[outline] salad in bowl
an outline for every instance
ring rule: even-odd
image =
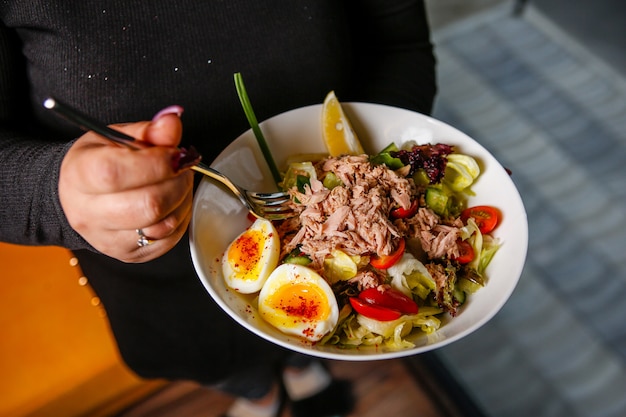
[[[260,123],[281,174],[280,187],[290,193],[295,216],[276,222],[249,216],[232,195],[214,183],[203,179],[195,197],[190,239],[194,265],[208,293],[236,321],[262,337],[287,348],[325,358],[351,360],[371,360],[411,355],[440,347],[473,332],[496,314],[514,289],[523,268],[527,244],[527,224],[523,204],[506,170],[479,144],[452,127],[427,116],[397,108],[373,104],[337,102],[334,96],[323,104],[294,110]],[[236,139],[212,164],[245,188],[274,192],[276,184],[251,130]],[[332,104],[339,107],[334,116],[330,114]]]

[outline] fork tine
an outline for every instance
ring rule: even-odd
[[[270,198],[265,198],[261,196],[249,194],[250,199],[257,204],[263,206],[274,206],[283,204],[288,203],[291,199],[290,195],[285,194],[281,194],[277,193]]]
[[[286,210],[288,211],[280,212],[270,212],[264,211],[261,213],[262,217],[263,217],[269,220],[280,220],[287,219],[293,217],[294,217],[298,214],[295,211],[291,210]]]
[[[253,201],[258,204],[265,205],[270,205],[281,204],[287,202],[291,200],[291,196],[285,193],[279,193],[265,194],[250,192],[248,192],[248,197]]]
[[[289,197],[289,194],[285,192],[281,191],[275,192],[258,192],[250,191],[248,192],[251,197],[263,199],[269,199],[282,198]]]
[[[263,211],[264,212],[268,212],[277,214],[283,212],[281,213],[295,212],[291,206],[287,205],[280,205],[270,206],[267,205],[263,206],[259,206],[259,209]]]
[[[292,208],[289,203],[289,199],[284,201],[268,202],[260,202],[254,201],[253,203],[260,208],[266,210],[264,209],[278,210],[283,209],[287,210],[288,209],[292,209]]]

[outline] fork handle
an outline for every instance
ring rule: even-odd
[[[44,100],[43,105],[46,109],[52,110],[70,122],[76,125],[80,128],[85,131],[91,130],[112,141],[132,149],[142,149],[141,143],[131,136],[117,130],[111,128],[103,124],[92,119],[88,116],[52,97],[50,97]]]

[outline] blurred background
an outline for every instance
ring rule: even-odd
[[[434,116],[462,130],[484,145],[509,169],[526,205],[529,223],[529,248],[526,266],[516,291],[498,315],[479,331],[434,353],[476,407],[466,415],[507,416],[626,416],[626,227],[626,28],[626,2],[615,0],[539,0],[517,1],[476,0],[427,0],[439,63],[439,94]]]

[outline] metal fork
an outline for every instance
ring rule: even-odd
[[[288,193],[282,192],[264,193],[249,191],[232,182],[228,177],[207,165],[200,162],[190,168],[221,183],[227,187],[255,217],[273,220],[281,220],[297,215],[290,203],[291,198]],[[44,107],[56,113],[85,131],[91,130],[109,140],[137,151],[146,145],[132,137],[112,128],[100,122],[94,120],[75,109],[49,96],[43,103]]]

